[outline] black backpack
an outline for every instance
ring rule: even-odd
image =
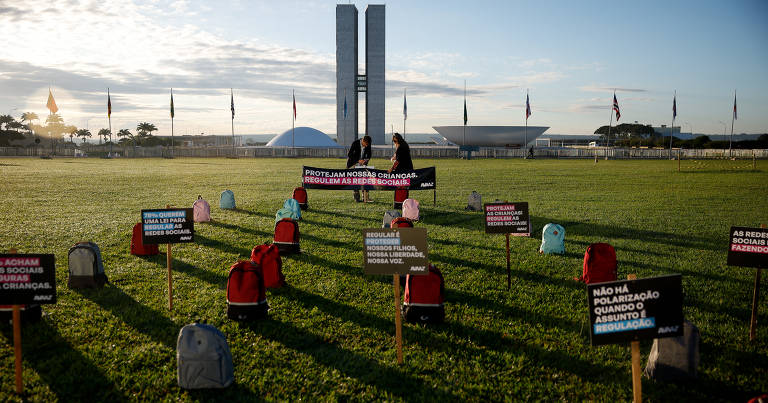
[[[68,288],[98,288],[103,287],[108,280],[105,274],[99,247],[95,243],[89,242],[79,242],[69,249],[68,256],[68,265],[69,269],[68,284]]]

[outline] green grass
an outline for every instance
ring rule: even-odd
[[[0,158],[0,251],[16,247],[20,253],[55,253],[57,261],[58,304],[44,306],[44,320],[23,328],[25,398],[36,401],[279,400],[543,400],[630,401],[632,392],[629,345],[591,347],[580,326],[587,312],[585,286],[571,279],[580,274],[584,250],[592,242],[609,242],[616,248],[621,278],[632,272],[641,277],[682,272],[685,316],[700,328],[702,337],[699,380],[667,384],[643,379],[643,396],[650,401],[691,400],[743,400],[768,390],[768,326],[761,326],[755,343],[747,339],[755,269],[725,266],[729,226],[768,223],[768,162],[760,160],[754,172],[749,161],[683,161],[683,173],[673,161],[521,160],[415,160],[417,167],[437,166],[437,206],[432,206],[432,191],[411,192],[422,204],[423,227],[427,228],[431,259],[443,272],[447,287],[446,324],[434,326],[403,325],[405,365],[396,365],[392,276],[367,276],[362,271],[361,228],[379,227],[383,212],[391,206],[392,192],[371,192],[376,204],[354,204],[350,191],[309,190],[310,209],[300,224],[303,254],[283,259],[289,287],[269,292],[270,319],[245,325],[225,318],[226,269],[238,259],[246,259],[254,245],[271,240],[274,213],[299,183],[301,166],[343,167],[343,159],[153,159],[133,160]],[[129,255],[130,232],[142,209],[191,205],[199,193],[211,202],[213,223],[196,225],[196,243],[173,245],[174,311],[167,309],[165,255],[143,258]],[[176,383],[175,341],[180,327],[197,319],[213,324],[226,334],[235,362],[235,385],[220,391],[183,391]],[[529,201],[534,237],[511,239],[512,290],[506,291],[504,236],[484,234],[482,214],[462,210],[472,189],[480,192],[485,200]],[[110,284],[100,290],[71,290],[66,287],[68,248],[77,241],[93,240],[100,245]],[[0,325],[0,400],[21,400],[14,392],[11,327]],[[566,227],[566,255],[544,256],[537,254],[542,226],[551,221]],[[238,211],[218,210],[218,193],[227,188],[234,190]],[[763,292],[760,319],[768,315]],[[641,342],[645,358],[652,342]],[[383,167],[389,163],[379,159],[372,164]]]

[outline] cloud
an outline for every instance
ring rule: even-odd
[[[612,91],[621,92],[649,92],[645,89],[631,88],[618,87],[602,86],[588,85],[590,86],[582,86],[577,88],[580,90],[586,92],[614,92]]]

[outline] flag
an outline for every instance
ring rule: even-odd
[[[531,114],[530,104],[529,101],[529,97],[527,93],[526,95],[526,120],[528,119]]]
[[[107,105],[108,113],[108,118],[111,118],[111,110],[112,110],[110,94],[109,93],[109,88],[108,91],[108,101]]]
[[[676,94],[673,98],[673,119],[675,119],[677,114],[676,107]]]
[[[173,119],[175,114],[174,111],[174,104],[172,90],[171,91],[170,109],[170,115],[171,119]]]
[[[404,90],[404,104],[403,108],[404,120],[407,120],[407,105],[406,94],[406,90]]]
[[[343,109],[343,116],[345,120],[347,117],[348,109],[347,102],[346,89],[345,91]]]
[[[297,111],[295,97],[295,92],[293,95],[293,108],[294,120],[296,120],[297,115]]]
[[[613,110],[615,111],[616,115],[616,120],[618,121],[621,115],[620,116],[619,105],[615,94],[614,92],[613,103]]]
[[[235,112],[234,103],[232,89],[231,90],[231,110],[232,118],[233,120],[235,116]]]
[[[49,95],[46,106],[50,111],[52,113],[57,113],[58,109],[58,108],[52,95],[50,88],[49,89]]]
[[[736,93],[734,96],[733,117],[734,118],[732,119],[737,120],[737,110]]]
[[[464,125],[466,126],[468,120],[467,107],[466,102],[466,98],[464,101]]]

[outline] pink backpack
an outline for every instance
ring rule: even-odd
[[[199,195],[197,200],[193,203],[193,212],[194,222],[208,222],[211,220],[210,215],[210,204]]]
[[[408,198],[403,201],[402,210],[403,214],[402,216],[409,219],[414,221],[418,221],[420,216],[419,213],[419,202],[414,199]]]

